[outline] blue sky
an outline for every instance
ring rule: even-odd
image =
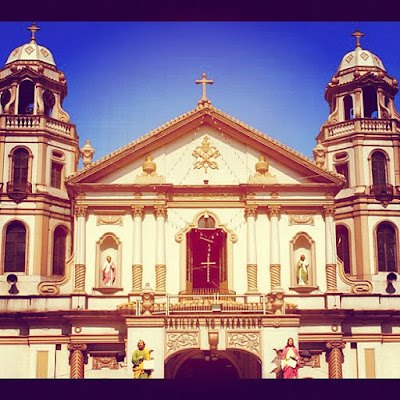
[[[76,124],[82,147],[88,138],[95,150],[94,160],[100,158],[174,118],[196,107],[201,95],[201,86],[194,83],[205,72],[216,82],[206,90],[214,106],[308,156],[312,156],[312,152],[319,129],[328,117],[328,106],[324,99],[324,91],[344,55],[355,48],[355,39],[350,35],[357,28],[366,34],[361,40],[362,46],[380,57],[388,73],[400,81],[399,22],[47,22],[35,21],[41,29],[36,35],[37,42],[51,51],[58,68],[65,73],[68,85],[68,95],[64,102],[64,108],[70,115],[72,123]],[[32,24],[28,22],[0,22],[0,62],[3,66],[9,54],[17,47],[29,41],[31,33],[25,29]]]

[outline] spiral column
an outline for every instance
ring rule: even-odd
[[[345,346],[345,343],[340,341],[336,341],[332,342],[328,342],[326,345],[329,350],[330,350],[328,359],[329,367],[329,379],[342,379],[342,371],[343,355],[342,350]]]
[[[133,253],[132,258],[132,293],[138,293],[143,289],[142,278],[142,224],[144,212],[144,206],[133,206],[131,210],[134,223]]]
[[[335,237],[336,235],[334,223],[334,206],[324,206],[325,220],[325,238],[326,260],[326,268],[327,290],[329,292],[337,292],[336,262],[337,258],[336,253],[336,241]]]
[[[280,252],[279,227],[280,206],[276,205],[273,205],[268,207],[270,218],[270,282],[272,291],[282,290],[281,285],[281,275]]]
[[[166,260],[165,237],[165,222],[167,214],[167,205],[158,205],[154,207],[154,212],[156,219],[156,263],[155,267],[156,277],[156,292],[161,293],[166,292]]]
[[[258,291],[257,286],[257,254],[256,237],[255,222],[257,210],[257,206],[253,205],[247,205],[245,209],[245,215],[247,222],[247,281],[248,287],[247,291],[252,293],[256,293]]]
[[[70,379],[84,379],[84,352],[87,348],[86,344],[73,343],[68,345],[68,350],[71,352],[70,357]]]
[[[86,268],[85,264],[86,254],[86,228],[87,206],[79,205],[75,208],[75,213],[77,221],[76,243],[75,250],[76,248],[75,279],[75,283],[74,292],[83,293],[85,292],[85,278]]]

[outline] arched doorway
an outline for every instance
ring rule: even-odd
[[[165,377],[171,379],[194,379],[206,382],[212,380],[235,381],[239,379],[261,379],[261,361],[254,355],[244,351],[236,350],[216,351],[214,352],[197,350],[188,350],[177,353],[166,361],[165,370]]]

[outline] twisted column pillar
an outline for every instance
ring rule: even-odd
[[[337,262],[336,249],[336,235],[334,223],[334,206],[324,206],[325,220],[325,238],[326,260],[326,268],[327,290],[329,292],[333,292],[337,291],[336,263]]]
[[[281,291],[281,274],[280,253],[279,226],[280,206],[276,205],[273,205],[268,207],[270,218],[270,282],[272,291]]]
[[[330,351],[328,360],[329,366],[329,379],[342,379],[342,371],[343,355],[342,350],[345,346],[345,343],[340,341],[336,341],[334,342],[328,342],[326,345]]]
[[[257,286],[257,255],[256,236],[255,223],[257,208],[257,206],[253,205],[247,205],[245,209],[245,216],[247,220],[247,274],[248,292],[252,292],[254,293],[258,291]]]
[[[85,292],[85,275],[86,269],[85,265],[86,251],[86,228],[87,206],[78,205],[75,210],[75,213],[77,221],[76,242],[75,251],[76,256],[75,261],[75,283],[74,292]]]
[[[142,223],[144,211],[144,206],[133,206],[131,210],[134,223],[133,253],[132,258],[132,292],[137,293],[141,291],[143,287],[142,282]]]
[[[154,207],[154,211],[156,219],[156,272],[156,292],[161,292],[161,293],[166,291],[166,264],[165,235],[165,222],[167,214],[167,205],[158,205]]]
[[[87,344],[72,343],[68,345],[68,350],[71,352],[70,357],[70,379],[84,379],[84,352],[87,348]]]

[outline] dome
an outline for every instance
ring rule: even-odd
[[[50,51],[46,48],[37,44],[35,40],[31,40],[30,42],[19,47],[12,51],[7,60],[6,65],[12,62],[17,61],[39,61],[47,63],[51,65],[56,66],[52,55]]]
[[[6,65],[15,61],[39,61],[44,62],[51,65],[56,66],[52,55],[50,51],[46,48],[37,44],[35,36],[35,32],[41,29],[33,23],[31,27],[27,28],[32,34],[30,42],[23,45],[19,47],[12,51],[7,60]]]
[[[344,56],[340,64],[338,69],[338,73],[346,69],[354,67],[376,67],[386,71],[381,60],[374,54],[367,50],[362,49],[361,47],[357,47],[355,50],[348,53]]]
[[[351,35],[357,38],[356,49],[348,53],[344,56],[338,68],[337,74],[338,73],[347,69],[355,67],[373,67],[383,69],[381,70],[386,71],[381,60],[377,56],[371,52],[367,50],[362,49],[360,42],[360,38],[365,35],[357,30]]]

